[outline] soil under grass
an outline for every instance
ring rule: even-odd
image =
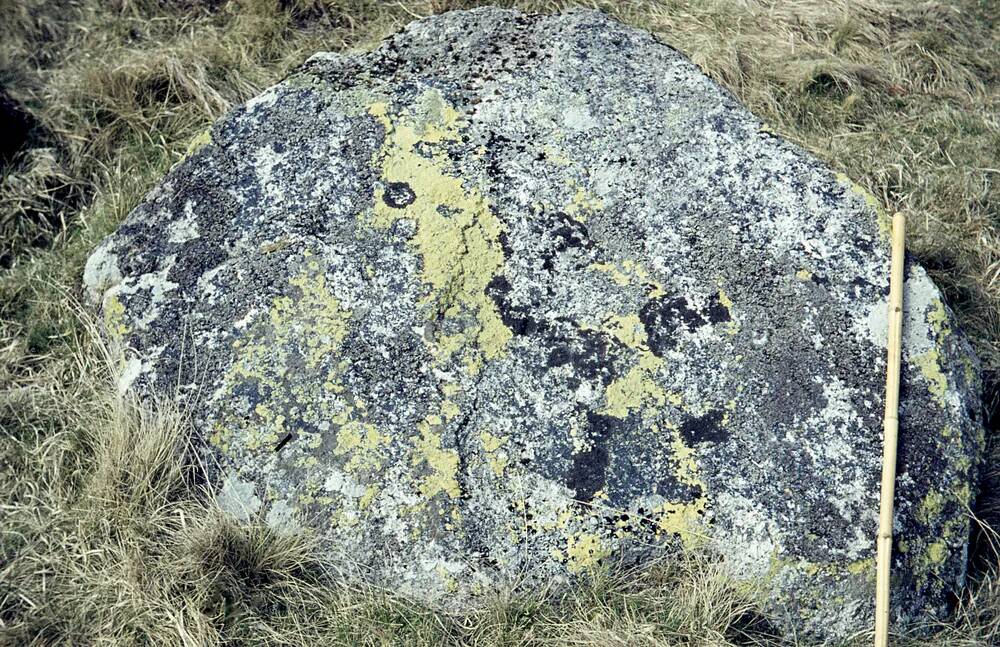
[[[145,411],[113,388],[115,351],[104,347],[78,300],[85,257],[184,153],[193,138],[230,107],[254,95],[315,51],[365,48],[416,17],[482,3],[452,0],[387,2],[368,0],[0,0],[0,85],[29,120],[20,153],[0,159],[0,644],[86,644],[717,645],[774,643],[770,625],[755,606],[753,591],[727,581],[709,559],[690,555],[637,574],[601,577],[577,590],[508,597],[467,615],[447,616],[380,591],[344,585],[306,537],[277,536],[260,525],[241,526],[217,513],[201,489],[198,467],[188,459],[185,419],[167,405]],[[958,0],[950,3],[901,0],[657,1],[626,2],[500,2],[539,12],[577,5],[597,6],[681,49],[783,135],[805,147],[870,190],[890,210],[907,214],[911,248],[940,285],[983,361],[991,452],[975,513],[984,527],[974,538],[973,577],[958,598],[955,620],[912,644],[985,645],[1000,642],[1000,564],[989,527],[1000,519],[1000,120],[1000,4],[992,0]]]

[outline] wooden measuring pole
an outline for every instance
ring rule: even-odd
[[[875,647],[888,647],[891,557],[892,553],[893,508],[897,450],[899,395],[903,308],[903,280],[905,237],[905,217],[898,213],[893,216],[888,321],[888,356],[885,403],[883,460],[881,486],[880,513],[876,561],[877,575],[876,588]]]

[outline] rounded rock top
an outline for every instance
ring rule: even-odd
[[[716,554],[732,577],[758,586],[777,621],[801,634],[833,639],[867,627],[872,617],[885,364],[888,255],[885,218],[874,199],[809,154],[780,138],[681,54],[650,35],[588,10],[541,16],[479,8],[420,19],[366,54],[317,54],[284,80],[222,118],[90,257],[84,284],[101,307],[106,334],[125,350],[121,388],[178,400],[187,411],[221,505],[239,518],[260,518],[279,529],[313,528],[343,571],[449,608],[469,605],[499,589],[572,581],[600,569],[633,567],[682,550]],[[965,577],[969,520],[983,438],[977,361],[925,270],[910,261],[906,267],[904,355],[897,493],[894,617],[902,625],[942,618]]]

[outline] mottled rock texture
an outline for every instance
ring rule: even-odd
[[[365,55],[318,54],[282,82],[221,119],[88,261],[85,283],[102,307],[107,333],[127,346],[121,387],[178,398],[190,412],[222,504],[241,517],[259,515],[274,526],[316,528],[342,568],[444,606],[463,606],[499,587],[555,582],[688,548],[719,554],[735,578],[763,585],[778,622],[818,637],[838,636],[866,626],[871,620],[881,446],[888,261],[884,218],[873,199],[809,155],[779,138],[682,55],[650,36],[591,11],[539,17],[486,8],[420,20]],[[969,521],[982,436],[977,362],[924,269],[908,263],[893,614],[903,623],[940,617],[964,579]]]

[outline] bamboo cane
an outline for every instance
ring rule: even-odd
[[[882,472],[879,529],[877,540],[877,562],[875,633],[875,647],[887,647],[888,641],[894,488],[897,451],[898,417],[902,321],[904,252],[905,242],[905,218],[901,213],[893,215],[888,323],[888,348],[884,427],[883,467]]]

